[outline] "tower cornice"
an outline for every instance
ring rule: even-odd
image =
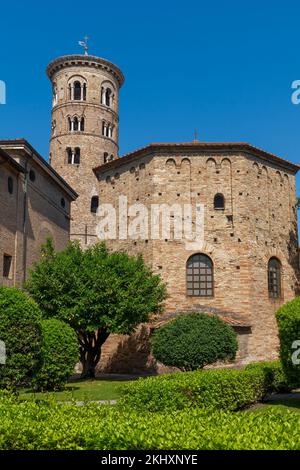
[[[79,66],[77,67],[99,68],[108,72],[116,78],[120,87],[123,85],[125,78],[121,70],[114,64],[110,62],[105,59],[95,56],[89,55],[65,55],[67,56],[62,56],[56,59],[49,64],[46,70],[46,73],[51,81],[54,75],[54,74],[65,68],[74,67]]]

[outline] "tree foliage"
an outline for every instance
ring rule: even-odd
[[[293,387],[300,387],[300,297],[296,297],[295,299],[282,306],[277,312],[276,316],[279,329],[280,347],[280,356],[283,369],[289,383]]]
[[[42,320],[41,325],[43,342],[41,352],[41,366],[34,377],[32,383],[35,389],[40,390],[57,390],[62,389],[73,372],[76,364],[79,360],[79,348],[77,338],[74,330],[66,323],[57,319],[54,318],[46,320]]]
[[[29,383],[32,377],[36,372],[40,365],[40,355],[42,340],[40,323],[42,316],[38,305],[23,292],[15,288],[0,287],[0,340],[4,342],[6,351],[6,360],[5,364],[0,365],[0,387],[9,387],[13,388],[20,383]]]
[[[159,329],[154,333],[152,341],[152,351],[155,358],[159,361],[168,366],[172,366],[186,371],[200,369],[219,360],[234,360],[238,347],[236,334],[230,326],[215,316],[210,316],[206,314],[193,313],[182,315]]]
[[[46,318],[58,318],[68,323],[77,333],[80,344],[81,358],[84,376],[94,376],[95,367],[101,357],[101,346],[111,333],[124,334],[131,333],[138,324],[147,321],[150,314],[160,312],[166,293],[166,289],[159,276],[153,275],[151,271],[144,263],[142,257],[133,257],[121,252],[110,253],[103,243],[97,244],[85,250],[81,249],[79,243],[73,241],[63,252],[55,253],[51,240],[48,240],[42,251],[42,258],[32,271],[26,287],[41,308]]]

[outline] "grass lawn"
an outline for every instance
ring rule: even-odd
[[[120,388],[125,384],[129,382],[128,380],[116,379],[95,379],[93,380],[80,380],[72,382],[66,385],[65,390],[57,392],[42,392],[36,393],[29,389],[21,389],[19,392],[21,400],[39,400],[45,398],[53,397],[58,401],[68,401],[73,400],[80,401],[103,400],[114,400],[120,398]]]

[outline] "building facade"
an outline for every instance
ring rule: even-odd
[[[41,246],[48,237],[52,237],[56,250],[62,250],[66,246],[69,239],[70,223],[70,212],[71,202],[75,200],[77,196],[75,192],[32,147],[26,140],[20,139],[18,140],[0,140],[0,147],[0,284],[10,287],[15,286],[21,287],[25,281],[30,267],[39,259]]]
[[[169,288],[164,315],[143,326],[132,336],[111,336],[104,346],[99,371],[130,372],[153,371],[158,369],[150,354],[149,337],[153,329],[182,312],[195,311],[218,315],[233,326],[238,333],[240,346],[238,360],[243,362],[274,359],[278,353],[278,343],[275,313],[279,306],[297,295],[299,274],[297,220],[295,190],[295,176],[299,167],[276,156],[245,143],[202,143],[197,141],[179,144],[153,144],[123,157],[118,158],[118,92],[124,80],[122,73],[114,64],[93,56],[64,56],[52,62],[47,70],[53,89],[52,132],[50,149],[52,165],[79,194],[78,200],[72,204],[71,236],[87,246],[98,241],[97,228],[102,205],[110,204],[118,211],[121,197],[126,199],[126,204],[136,212],[126,215],[127,224],[133,219],[141,206],[150,215],[154,205],[169,207],[171,224],[168,236],[153,236],[149,229],[147,236],[117,235],[106,241],[111,249],[124,250],[131,254],[142,253],[146,262],[163,278]],[[176,224],[185,222],[182,213],[176,214],[175,206],[182,208],[186,205],[203,208],[203,241],[194,248],[176,236]],[[120,230],[120,218],[116,222],[116,231]],[[194,214],[192,224],[198,223]]]

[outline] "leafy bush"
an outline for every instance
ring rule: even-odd
[[[174,320],[158,329],[153,335],[152,344],[152,353],[157,360],[168,366],[173,366],[185,371],[203,368],[206,364],[211,364],[217,361],[234,360],[238,347],[236,335],[233,329],[228,325],[217,317],[204,314],[193,313],[179,316]]]
[[[0,387],[14,387],[19,383],[28,383],[32,375],[37,371],[40,361],[40,352],[42,339],[40,323],[41,319],[41,313],[36,303],[23,292],[15,288],[0,287],[0,340],[4,341],[6,349],[6,365],[0,365]]]
[[[220,370],[197,371],[184,373],[168,374],[157,377],[152,377],[145,379],[141,379],[124,386],[123,391],[123,396],[120,402],[120,406],[152,411],[161,411],[167,409],[176,410],[190,407],[211,408],[229,410],[236,410],[241,409],[263,399],[268,392],[270,387],[268,379],[263,369],[235,370],[220,369]]]
[[[278,363],[264,363],[249,365],[244,370],[221,369],[198,371],[183,373],[168,374],[138,380],[122,387],[122,398],[119,405],[123,408],[131,408],[150,411],[179,410],[187,407],[212,408],[232,411],[241,409],[262,400],[265,396],[274,391],[282,391],[288,388]]]
[[[266,375],[266,377],[268,384],[268,392],[273,393],[271,392],[281,393],[290,392],[291,388],[288,383],[281,364],[280,361],[275,361],[271,362],[252,363],[246,366],[246,370],[263,370]]]
[[[42,346],[41,355],[42,365],[33,379],[33,387],[39,390],[57,390],[63,388],[67,380],[73,372],[76,364],[79,360],[79,347],[76,334],[70,326],[62,321],[55,319],[50,319],[41,321],[43,342]]]
[[[299,413],[267,409],[264,413],[231,413],[222,411],[208,412],[197,408],[173,412],[153,413],[132,410],[120,412],[117,408],[95,405],[78,406],[50,403],[45,404],[30,402],[20,402],[4,395],[0,400],[0,450],[81,450],[139,450],[164,449],[168,450],[195,449],[233,449],[266,449],[300,449],[299,435],[300,431]]]
[[[300,364],[293,363],[293,354],[296,353],[296,349],[300,349],[300,296],[287,303],[278,310],[276,316],[279,329],[280,347],[280,356],[283,369],[289,383],[293,387],[300,387]],[[298,354],[298,358],[294,359],[300,359],[300,354]]]

